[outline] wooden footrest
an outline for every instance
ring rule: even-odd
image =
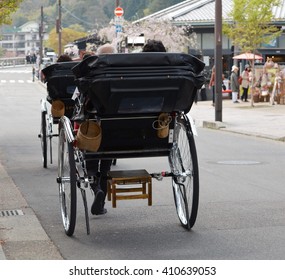
[[[112,201],[112,207],[116,209],[116,204],[117,200],[142,199],[148,199],[148,205],[151,206],[152,204],[152,178],[150,174],[146,170],[142,169],[143,170],[131,170],[113,171],[109,171],[108,174],[107,196],[109,201],[113,200]],[[142,185],[135,187],[132,185]],[[128,194],[122,194],[120,193],[130,193]]]

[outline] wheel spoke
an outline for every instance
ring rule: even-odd
[[[75,164],[74,151],[72,145],[67,140],[65,136],[65,131],[62,127],[59,134],[59,148],[58,171],[59,193],[62,219],[64,228],[67,235],[71,236],[74,232],[76,219],[76,171]]]
[[[170,166],[174,175],[173,181],[173,190],[177,214],[183,227],[190,229],[194,224],[196,219],[198,206],[199,183],[198,174],[198,165],[195,145],[193,138],[187,129],[189,129],[187,125],[187,120],[179,118],[175,124],[174,129],[174,142],[172,150],[169,157]]]
[[[47,166],[47,113],[46,111],[42,111],[41,114],[41,127],[39,136],[40,138],[42,151],[42,155],[43,167],[46,168]]]

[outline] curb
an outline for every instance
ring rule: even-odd
[[[0,184],[0,195],[1,199],[0,206],[0,260],[55,260],[63,259],[57,247],[53,243],[48,236],[39,221],[32,208],[31,209],[17,187],[0,162],[0,175],[1,179]]]
[[[211,129],[220,130],[232,133],[244,135],[248,136],[255,137],[272,140],[276,141],[285,142],[285,136],[283,137],[276,137],[264,134],[257,133],[251,132],[241,131],[237,130],[233,130],[226,127],[225,123],[217,121],[212,121],[214,122],[208,121],[203,121],[202,123],[202,127],[205,128]]]
[[[203,121],[203,125],[202,123],[203,128],[217,129],[217,130],[219,129],[226,128],[226,126],[223,122],[217,121],[213,122],[209,121]]]

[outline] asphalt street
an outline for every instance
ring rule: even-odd
[[[0,204],[0,245],[4,245],[7,240],[14,241],[12,246],[0,246],[0,260],[11,259],[63,259],[59,251],[47,235],[34,212],[24,198],[19,189],[8,175],[0,161],[0,195],[1,199]],[[211,105],[211,101],[205,101],[194,104],[191,110],[191,115],[197,127],[201,127],[220,130],[232,133],[236,133],[269,139],[273,141],[285,141],[285,105],[271,105],[268,103],[255,103],[255,107],[251,107],[249,103],[242,103],[234,104],[229,100],[223,100],[222,121],[215,121],[215,108]],[[33,248],[33,250],[27,250],[27,248]]]

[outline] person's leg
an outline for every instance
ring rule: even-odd
[[[238,92],[232,92],[232,99],[233,103],[239,103],[237,99],[238,99]]]
[[[91,207],[91,213],[94,215],[98,215],[107,213],[105,212],[103,208],[104,198],[105,200],[105,194],[103,190],[101,190],[100,181],[100,172],[98,171],[99,161],[100,160],[87,160],[86,162],[87,174],[89,178],[90,182],[90,186],[94,194],[94,200]]]
[[[98,171],[99,172],[98,168],[99,162],[99,160],[86,160],[86,163],[87,175],[91,177],[92,176],[97,176]]]
[[[248,96],[248,88],[245,88],[244,91],[244,101],[247,102]]]
[[[245,88],[242,88],[242,92],[240,100],[241,98],[242,102],[244,100]]]
[[[212,90],[212,96],[213,98],[212,97],[213,104],[214,106],[215,102],[215,88],[213,85]]]
[[[107,174],[110,169],[111,169],[112,161],[113,160],[101,160],[100,163],[99,172],[100,170],[100,186],[102,191],[103,191],[105,195],[106,197],[107,191]]]
[[[236,100],[236,92],[232,91],[232,102],[234,103]]]

